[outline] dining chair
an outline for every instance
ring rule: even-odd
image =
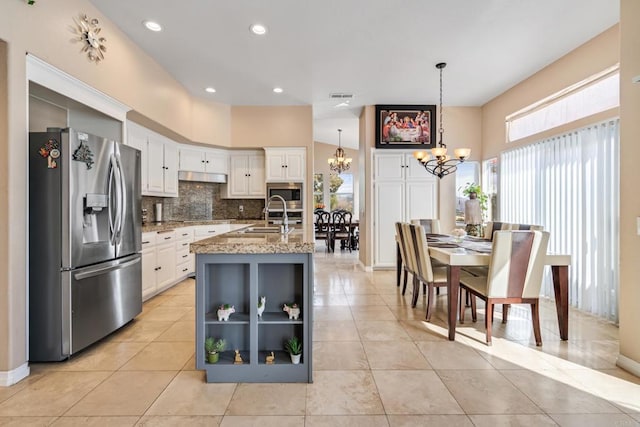
[[[330,219],[330,214],[325,211],[320,212],[314,212],[315,224],[315,240],[325,240],[327,246],[327,250],[330,252],[332,250],[331,246],[332,234]]]
[[[532,320],[536,346],[542,345],[539,317],[539,296],[542,282],[543,272],[549,237],[549,233],[544,231],[515,231],[499,230],[494,233],[491,258],[488,269],[487,276],[474,276],[464,273],[460,278],[460,288],[484,300],[486,305],[485,312],[486,340],[487,344],[491,345],[493,313],[494,304],[530,304],[532,313]],[[460,323],[464,323],[464,305],[460,305]]]
[[[434,295],[434,287],[438,287],[447,286],[447,271],[446,267],[441,267],[435,268],[432,266],[425,230],[421,225],[407,224],[411,243],[414,251],[416,274],[417,280],[414,280],[412,307],[416,306],[420,287],[419,282],[426,284],[427,288],[426,294],[427,296],[426,320],[429,321],[435,304]]]
[[[332,215],[332,234],[331,239],[332,247],[335,251],[335,243],[338,239],[341,243],[341,249],[348,248],[350,252],[352,251],[351,240],[352,240],[351,227],[352,213],[345,210],[334,211]]]
[[[402,284],[403,282],[402,294],[404,295],[407,286],[408,278],[409,272],[410,274],[407,258],[405,241],[406,237],[404,234],[402,224],[401,222],[395,222],[396,236],[396,240],[398,247],[400,255],[401,262]],[[398,282],[397,286],[400,286],[400,282]]]
[[[504,222],[490,222],[492,221],[486,223],[484,230],[484,238],[488,240],[493,240],[493,236],[495,231],[502,230],[512,230],[512,224]]]
[[[412,219],[410,223],[417,225],[421,225],[424,229],[427,234],[440,234],[440,226],[439,219]]]

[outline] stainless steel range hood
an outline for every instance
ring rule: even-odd
[[[184,181],[204,182],[213,183],[227,183],[227,174],[217,173],[194,172],[190,171],[179,171],[178,175],[178,179]]]

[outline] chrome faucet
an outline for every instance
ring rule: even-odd
[[[288,224],[288,219],[286,203],[285,199],[282,196],[278,195],[272,195],[268,200],[267,205],[265,209],[265,220],[268,224],[268,219],[269,209],[271,202],[275,199],[277,199],[281,201],[283,206],[283,223],[284,233],[288,233],[289,229]]]

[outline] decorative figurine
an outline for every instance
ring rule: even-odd
[[[258,317],[262,318],[262,313],[264,312],[266,303],[266,298],[265,296],[261,296],[258,304],[257,313]]]
[[[289,305],[285,303],[283,309],[283,311],[288,313],[290,319],[298,320],[300,313],[300,309],[296,303]]]
[[[273,351],[270,353],[271,354],[266,356],[266,364],[274,364],[275,356]]]
[[[222,304],[224,305],[219,306],[217,313],[218,321],[228,321],[229,319],[230,314],[235,313],[235,309],[233,305],[226,304]]]
[[[241,357],[240,353],[238,349],[236,349],[235,352],[234,364],[243,364],[243,361]]]

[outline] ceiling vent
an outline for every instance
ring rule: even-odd
[[[347,93],[331,93],[330,96],[331,99],[351,99],[353,98],[353,94]]]

